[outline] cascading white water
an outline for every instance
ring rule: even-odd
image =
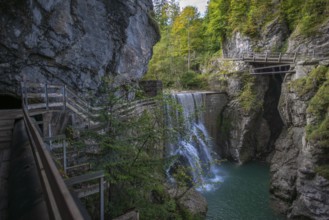
[[[179,135],[174,139],[170,140],[168,146],[168,154],[171,156],[176,156],[180,160],[179,163],[189,168],[189,170],[197,189],[201,191],[208,191],[212,190],[216,187],[216,183],[221,182],[221,179],[216,168],[216,165],[211,153],[213,145],[212,141],[204,125],[204,119],[202,109],[204,105],[204,93],[179,93],[177,94],[172,94],[172,98],[182,107],[181,111],[175,110],[177,111],[169,113],[171,110],[169,106],[167,108],[167,126],[173,128],[179,126],[183,126],[184,133]]]

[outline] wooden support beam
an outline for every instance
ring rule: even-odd
[[[73,185],[84,182],[89,181],[96,179],[101,178],[105,176],[104,171],[97,171],[99,172],[85,174],[80,176],[73,177],[65,180],[66,185],[70,186]]]
[[[286,71],[276,72],[263,72],[255,73],[251,73],[251,75],[261,75],[276,74],[283,74],[290,73],[294,73],[297,71],[291,70],[290,71]]]

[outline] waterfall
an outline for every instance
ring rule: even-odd
[[[204,124],[204,119],[203,110],[205,99],[205,94],[198,92],[200,93],[180,93],[171,95],[175,102],[181,106],[181,110],[173,109],[168,105],[166,110],[167,126],[175,130],[175,128],[180,127],[184,132],[179,133],[175,138],[169,140],[168,147],[168,154],[178,159],[172,164],[168,171],[168,174],[172,181],[174,181],[172,174],[177,166],[183,166],[187,168],[193,182],[196,186],[196,189],[202,191],[206,190],[207,191],[215,189],[217,183],[222,181],[218,173],[211,151],[213,147],[213,143]]]

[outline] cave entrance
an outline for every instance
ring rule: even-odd
[[[20,109],[22,108],[21,99],[20,97],[10,94],[0,93],[0,109]]]
[[[265,95],[263,109],[264,109],[263,116],[268,123],[271,133],[270,139],[267,148],[270,153],[274,148],[274,144],[277,139],[281,133],[281,132],[283,128],[284,124],[278,109],[279,100],[281,95],[282,84],[283,80],[284,74],[278,74],[274,75],[270,75],[269,80],[269,88],[266,93]]]

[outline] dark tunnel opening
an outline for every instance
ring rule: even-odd
[[[0,109],[20,109],[22,104],[21,103],[21,99],[18,97],[14,95],[8,94],[1,94],[0,92]]]

